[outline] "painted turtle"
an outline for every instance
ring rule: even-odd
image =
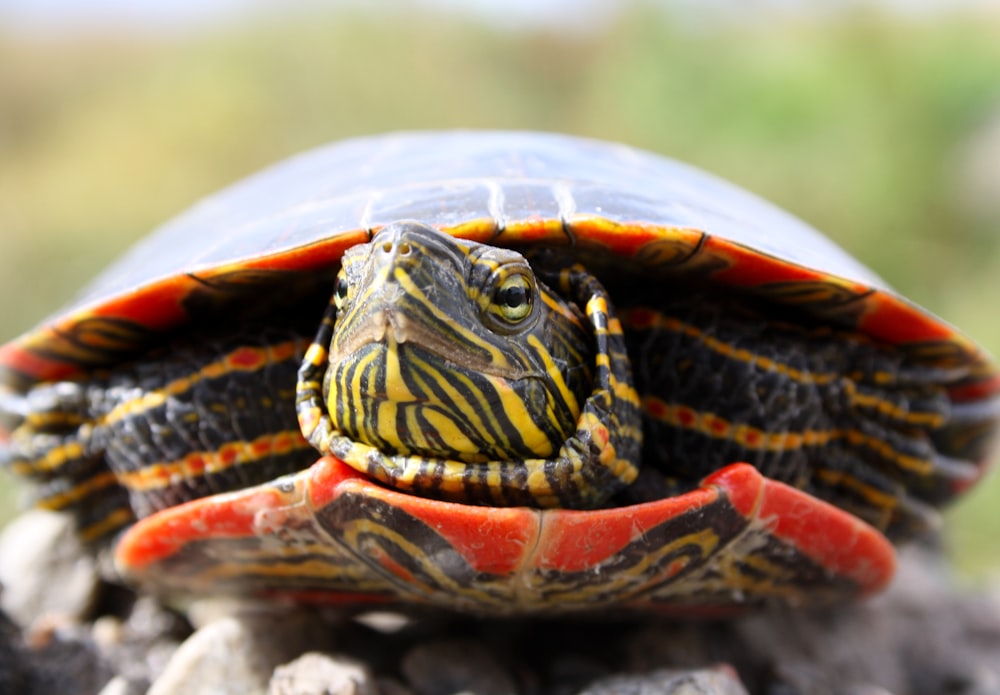
[[[248,593],[346,605],[413,604],[490,614],[558,612],[612,608],[664,611],[826,601],[877,591],[893,576],[895,542],[936,524],[937,507],[981,477],[997,427],[998,369],[981,350],[946,324],[906,301],[818,232],[752,196],[684,165],[623,146],[550,134],[448,131],[352,139],[292,159],[212,197],[150,236],[104,273],[70,308],[1,349],[6,464],[37,483],[39,505],[74,512],[83,539],[116,539],[116,561],[124,576],[155,591]]]

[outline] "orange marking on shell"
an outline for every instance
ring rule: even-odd
[[[565,241],[562,220],[546,218],[539,216],[518,220],[508,220],[505,224],[503,234],[499,239],[508,242],[515,238],[518,243],[561,243]]]

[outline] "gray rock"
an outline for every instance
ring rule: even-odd
[[[40,510],[32,510],[19,516],[8,525],[0,536],[0,581],[4,588],[0,603],[4,610],[23,626],[28,627],[41,618],[55,616],[81,621],[92,606],[100,583],[95,560],[83,547],[76,536],[72,519],[69,515]]]
[[[105,685],[98,695],[144,695],[146,689],[145,684],[131,681],[123,676],[116,676]]]
[[[278,667],[274,672],[269,685],[268,695],[379,695],[371,670],[364,663],[354,659],[331,656],[314,652],[309,652],[289,663]]]
[[[0,693],[19,693],[28,692],[27,685],[29,678],[25,662],[24,649],[20,629],[6,614],[0,611]]]
[[[518,691],[508,672],[484,646],[474,642],[462,641],[432,641],[413,648],[403,656],[401,669],[413,691],[419,695],[453,695],[457,693],[468,693],[478,695],[509,695]]]
[[[29,648],[22,652],[23,665],[28,672],[31,685],[21,692],[42,694],[55,693],[72,693],[76,695],[96,695],[114,676],[113,670],[102,656],[88,629],[81,625],[63,625],[44,633],[37,632],[30,636]]]
[[[91,633],[106,661],[112,665],[116,673],[124,677],[136,692],[144,693],[149,686],[163,671],[183,639],[190,634],[190,629],[185,620],[149,597],[139,597],[133,601],[125,616],[113,615],[102,615],[91,624]]]
[[[681,671],[666,669],[640,675],[621,675],[599,679],[583,690],[579,695],[747,695],[747,691],[731,668],[724,667],[691,671]]]
[[[266,693],[275,668],[307,651],[330,647],[329,629],[313,614],[276,608],[275,610],[222,618],[208,624],[193,633],[176,651],[150,689],[148,695],[172,695],[179,692],[188,695],[249,695]]]

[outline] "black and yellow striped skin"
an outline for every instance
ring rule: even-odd
[[[142,361],[128,364],[87,381],[67,381],[40,385],[27,396],[32,409],[12,434],[7,456],[11,471],[37,481],[36,502],[41,508],[71,510],[77,518],[79,534],[86,541],[102,540],[138,518],[191,499],[258,484],[310,465],[317,456],[296,426],[294,411],[295,376],[308,341],[294,331],[266,329],[246,335],[207,337],[195,342],[184,340]]]
[[[752,305],[740,306],[705,295],[693,298],[663,298],[655,304],[666,313],[636,306],[621,312],[636,379],[640,386],[645,428],[644,463],[666,473],[668,489],[685,489],[691,482],[734,461],[749,462],[764,474],[831,502],[896,537],[910,536],[936,524],[939,491],[975,478],[974,465],[946,457],[936,449],[931,435],[950,415],[946,391],[927,380],[927,375],[904,366],[901,354],[857,335],[774,320],[755,314]]]
[[[620,324],[611,312],[605,290],[596,279],[579,266],[553,268],[539,277],[519,252],[455,239],[418,222],[404,222],[384,228],[369,243],[345,253],[335,295],[299,377],[299,419],[304,433],[320,452],[332,454],[364,473],[395,488],[441,499],[481,504],[576,508],[596,507],[636,479],[641,441],[640,417]],[[516,287],[519,306],[509,307],[505,289]],[[548,279],[559,292],[549,290],[541,278]],[[517,311],[516,321],[501,314]]]

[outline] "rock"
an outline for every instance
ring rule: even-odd
[[[52,693],[72,693],[76,695],[96,695],[113,675],[111,668],[101,657],[96,644],[82,626],[55,627],[45,632],[38,631],[32,637],[30,644],[25,642],[19,626],[0,610],[0,693],[24,695],[48,695]]]
[[[330,646],[329,629],[312,613],[276,608],[272,610],[218,619],[197,630],[178,648],[150,689],[147,695],[171,695],[175,693],[190,695],[246,695],[266,693],[275,668],[307,651]]]
[[[19,627],[4,613],[0,610],[0,693],[22,693],[29,692],[27,687],[28,677],[23,650],[22,638]]]
[[[72,518],[68,515],[40,510],[33,510],[20,515],[8,525],[0,536],[0,583],[4,588],[0,604],[17,622],[26,627],[43,617],[52,616],[74,620],[82,620],[95,601],[100,583],[95,559],[83,547],[76,535]]]
[[[277,667],[269,684],[268,695],[379,695],[372,673],[366,665],[358,660],[331,656],[310,651],[290,663]]]
[[[116,676],[104,686],[98,695],[144,695],[146,689],[145,684],[129,680],[123,676]]]
[[[509,674],[483,645],[467,641],[435,641],[414,647],[404,655],[400,668],[416,695],[452,695],[465,692],[480,695],[509,695],[518,691]]]
[[[21,692],[36,693],[72,693],[76,695],[97,695],[114,675],[112,667],[103,657],[98,646],[91,636],[89,629],[82,625],[63,625],[43,634],[37,632],[31,636],[31,648],[23,650],[21,654],[31,685]]]
[[[552,684],[548,692],[552,695],[574,695],[583,688],[599,679],[613,675],[605,665],[592,658],[579,654],[565,654],[554,657],[547,665],[545,682]]]
[[[749,695],[732,669],[725,667],[692,671],[661,670],[641,675],[620,675],[599,679],[583,690],[579,695]]]
[[[133,602],[125,618],[112,615],[104,615],[95,620],[91,628],[94,639],[108,662],[135,687],[142,686],[140,692],[144,692],[163,671],[184,638],[190,634],[190,628],[185,620],[176,613],[165,608],[150,597],[139,597]]]

